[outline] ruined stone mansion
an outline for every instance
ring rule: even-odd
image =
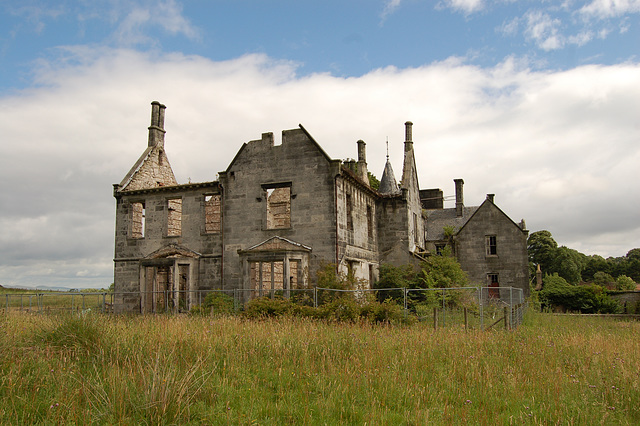
[[[369,185],[365,142],[357,141],[357,160],[344,162],[330,157],[303,126],[282,132],[282,143],[275,146],[273,133],[263,133],[261,138],[243,144],[227,168],[213,181],[181,184],[177,182],[164,149],[164,105],[153,101],[148,144],[141,156],[113,191],[116,202],[114,280],[118,310],[143,312],[154,311],[165,291],[175,292],[172,301],[187,309],[194,304],[197,290],[238,289],[247,299],[261,290],[306,288],[315,286],[317,270],[327,263],[334,263],[341,272],[348,272],[370,285],[377,279],[379,266],[384,263],[399,265],[418,262],[426,256],[437,255],[448,243],[474,285],[497,287],[510,286],[528,290],[527,232],[523,222],[515,223],[495,205],[491,194],[477,207],[464,206],[462,179],[455,179],[455,208],[444,208],[443,190],[437,189],[420,190],[412,138],[412,122],[405,123],[404,160],[401,181],[397,183],[388,158],[377,191]]]

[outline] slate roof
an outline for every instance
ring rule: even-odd
[[[459,231],[479,208],[479,206],[471,206],[469,207],[463,207],[463,215],[459,217],[456,214],[456,208],[450,208],[430,210],[424,210],[426,217],[426,237],[427,241],[431,241],[444,240],[444,226],[455,226],[456,232]]]

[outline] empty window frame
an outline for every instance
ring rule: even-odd
[[[374,234],[373,229],[373,211],[372,207],[368,205],[367,208],[367,229],[368,237],[369,239],[373,239]]]
[[[182,224],[182,198],[175,198],[167,200],[167,236],[172,237],[181,236]]]
[[[346,220],[347,230],[349,231],[353,231],[353,220],[352,203],[352,199],[350,194],[346,194],[345,208],[346,210]]]
[[[219,233],[221,230],[221,195],[206,195],[205,193],[204,198],[205,226],[205,233]]]
[[[278,187],[265,187],[267,225],[267,229],[285,229],[291,227],[291,186],[280,186]]]
[[[486,254],[490,256],[498,255],[497,254],[497,237],[494,235],[490,235],[486,236]]]
[[[436,255],[443,255],[446,245],[447,244],[437,244],[435,245],[436,251]]]
[[[133,238],[144,238],[145,234],[146,216],[146,211],[144,202],[135,202],[131,204],[131,223],[130,236]]]
[[[413,223],[414,243],[417,245],[421,244],[420,243],[420,238],[418,228],[418,218],[416,213],[413,213]]]

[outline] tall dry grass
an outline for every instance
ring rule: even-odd
[[[640,362],[639,323],[596,318],[530,315],[516,331],[470,332],[453,328],[435,331],[422,323],[409,326],[382,326],[327,323],[297,319],[249,321],[231,317],[216,318],[177,316],[41,316],[15,314],[0,316],[0,352],[0,424],[366,424],[511,424],[640,424]]]

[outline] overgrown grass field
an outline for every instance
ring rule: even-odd
[[[58,316],[9,313],[0,317],[0,424],[460,424],[640,424],[640,323],[607,319],[530,314],[521,327],[513,331],[465,332],[463,328],[436,330],[424,323],[395,326],[334,323],[292,318],[248,320],[237,317],[163,316],[111,316],[98,314]]]

